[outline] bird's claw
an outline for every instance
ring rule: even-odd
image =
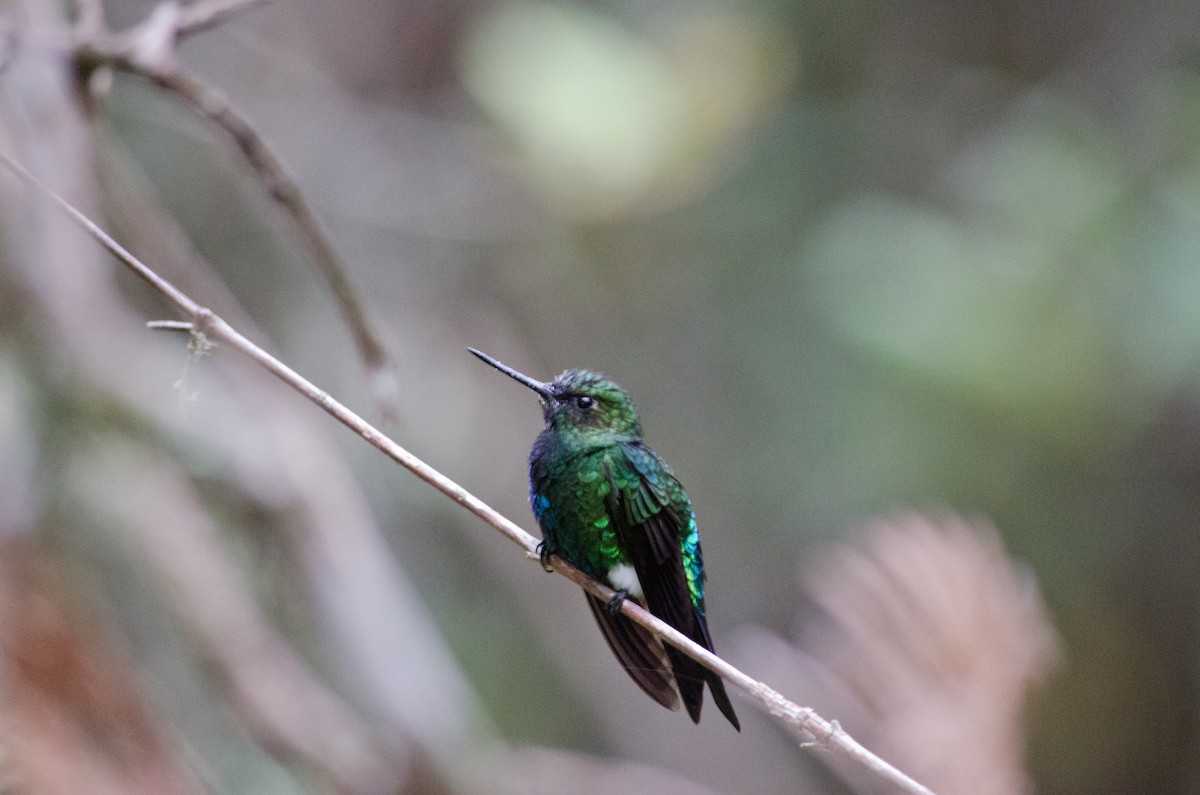
[[[619,613],[622,605],[629,596],[629,590],[622,589],[615,592],[613,596],[607,600],[604,607],[609,616],[614,616]]]
[[[548,548],[547,542],[544,540],[539,542],[536,548],[542,568],[547,572],[551,572],[554,570],[550,560],[554,552]]]

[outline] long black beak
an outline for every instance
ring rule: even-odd
[[[536,380],[505,365],[492,357],[473,348],[468,347],[469,352],[501,372],[523,384],[536,392],[548,401],[554,401],[554,396],[549,384]]]

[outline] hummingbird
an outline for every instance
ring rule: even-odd
[[[530,502],[544,539],[538,547],[543,566],[549,570],[549,557],[555,554],[616,591],[607,602],[587,593],[588,604],[607,642],[626,672],[651,698],[669,709],[678,709],[681,700],[693,722],[699,722],[706,683],[719,710],[739,732],[741,727],[720,677],[618,612],[624,599],[632,599],[706,649],[714,650],[706,619],[704,566],[697,523],[688,495],[668,465],[644,443],[640,417],[627,392],[608,377],[587,369],[568,369],[549,382],[538,381],[473,348],[467,349],[478,358],[539,394],[545,423],[529,454]]]

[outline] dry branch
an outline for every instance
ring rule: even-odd
[[[127,345],[136,327],[130,325],[111,270],[101,266],[93,242],[41,202],[20,203],[22,192],[6,179],[0,202],[13,250],[3,274],[4,326],[38,330],[46,350],[17,346],[26,359],[52,360],[70,370],[72,387],[88,394],[88,401],[113,406],[176,437],[188,435],[175,412],[134,385],[157,345]],[[166,595],[218,672],[224,673],[232,705],[264,749],[322,775],[340,793],[374,793],[403,777],[408,793],[428,782],[424,749],[382,708],[367,718],[344,706],[303,664],[284,638],[258,621],[272,635],[252,655],[241,645],[248,633],[214,631],[216,609],[233,601],[258,609],[245,584],[203,590],[221,597],[216,605],[200,605],[206,598],[181,595],[185,588],[167,589]],[[92,159],[93,139],[83,117],[57,5],[45,0],[27,0],[14,6],[21,36],[4,83],[0,131],[49,184],[81,206],[91,206],[96,194]],[[310,483],[296,483],[294,460],[279,465],[263,452],[258,464],[290,487],[271,493],[291,496],[287,526],[307,545],[328,544],[336,526],[339,541],[350,533],[358,543],[329,570],[321,570],[323,590],[393,607],[397,596],[359,572],[385,570],[400,581],[393,559],[380,554],[383,544],[370,521],[354,521],[367,514],[364,501],[339,460],[312,443],[318,429],[288,434],[288,443],[309,442],[325,474],[321,489],[306,488]],[[175,557],[163,555],[172,576],[182,582],[207,582],[215,566],[232,564],[188,554]],[[0,535],[45,533],[44,527],[31,528],[41,506],[25,511],[7,510],[0,524]],[[358,624],[338,636],[337,654],[352,661],[363,653],[364,620],[361,609],[353,618]],[[10,510],[12,490],[21,485],[11,466],[18,451],[10,443],[0,455],[5,473],[0,498]],[[13,765],[30,763],[37,750],[4,742],[0,777]],[[13,710],[5,709],[3,724],[26,737],[53,714],[43,708],[29,727]],[[387,627],[375,627],[370,642],[410,628],[409,610],[386,615]],[[333,626],[343,616],[323,593],[314,595],[322,619]],[[100,781],[86,778],[75,786],[29,790],[62,792],[101,791]],[[112,745],[116,732],[101,721],[90,723],[91,738]],[[13,696],[8,674],[14,658],[9,652],[0,661],[3,700]],[[51,484],[58,470],[49,468],[38,489],[58,501],[65,490]],[[255,387],[273,400],[288,400],[256,371]],[[159,541],[172,536],[160,520],[174,513],[166,509],[146,532],[157,531]],[[418,682],[436,689],[438,699],[451,690],[443,677]],[[437,725],[467,722],[451,706]],[[432,644],[420,642],[416,651],[440,664]],[[251,412],[270,415],[265,425],[277,431],[282,412]],[[230,456],[239,474],[253,468],[243,457]],[[204,441],[228,454],[234,446],[224,440]],[[126,490],[109,488],[91,507],[112,497]],[[347,586],[346,569],[354,570],[356,578]],[[397,658],[389,646],[376,654]],[[46,689],[54,693],[61,683],[52,681]],[[167,793],[173,790],[160,785],[151,791]],[[68,544],[89,542],[72,536]],[[405,776],[379,772],[386,767]],[[229,368],[248,373],[253,367]],[[371,556],[365,566],[358,555]]]
[[[536,539],[462,487],[425,463],[280,361],[250,341],[212,311],[200,305],[123,248],[91,220],[45,186],[7,155],[0,154],[0,163],[47,196],[132,271],[163,295],[192,325],[192,333],[228,345],[272,373],[399,464],[486,522],[525,550],[527,557],[537,561]],[[628,617],[721,676],[779,722],[803,744],[827,749],[868,769],[903,792],[931,795],[931,791],[859,744],[835,722],[825,720],[810,709],[795,704],[765,684],[753,679],[628,600],[620,608]],[[554,569],[591,593],[607,601],[615,592],[557,557],[552,559]]]

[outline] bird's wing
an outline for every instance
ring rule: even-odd
[[[607,642],[622,666],[643,691],[660,704],[672,710],[679,709],[679,697],[676,692],[674,674],[663,646],[657,637],[621,613],[612,613],[602,600],[587,593],[588,604]]]
[[[695,531],[694,519],[689,502],[671,471],[651,450],[639,444],[629,444],[608,458],[606,472],[611,487],[607,508],[617,530],[621,544],[638,576],[647,606],[652,613],[711,651],[712,644],[703,610],[698,538],[691,539]],[[736,728],[738,723],[720,678],[673,647],[667,646],[666,650],[684,704],[694,721],[698,721],[703,698],[703,685],[707,681],[719,708]],[[693,559],[687,562],[695,567],[691,584],[685,566],[684,543],[694,543]]]
[[[674,478],[652,452],[640,445],[625,445],[608,458],[606,474],[611,484],[607,508],[616,528],[621,545],[634,567],[651,611],[671,625],[690,635],[689,629],[694,622],[695,606],[692,601],[682,557],[682,524],[691,521],[690,505],[671,501],[669,480]]]

